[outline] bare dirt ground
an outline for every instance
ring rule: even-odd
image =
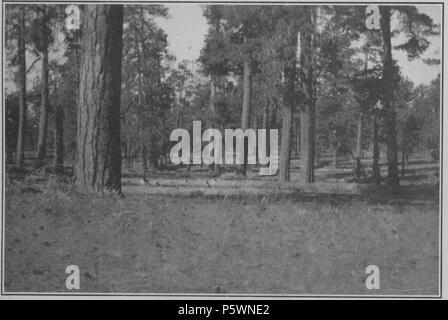
[[[136,194],[126,194],[126,198],[114,198],[107,196],[84,197],[61,189],[57,184],[48,182],[42,190],[25,187],[9,187],[5,196],[5,292],[69,292],[65,287],[65,268],[71,264],[78,265],[81,273],[81,292],[148,293],[275,294],[333,294],[438,295],[439,253],[439,207],[436,168],[426,166],[420,184],[406,185],[398,189],[397,193],[385,192],[382,185],[364,195],[344,195],[320,194],[211,196],[199,195],[179,196]],[[379,290],[366,290],[366,266],[373,264],[380,268],[381,286]],[[414,181],[411,173],[408,181]],[[421,170],[416,165],[413,170]]]

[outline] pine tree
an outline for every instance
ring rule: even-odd
[[[75,167],[76,181],[76,186],[79,192],[86,193],[108,191],[121,192],[121,153],[120,130],[120,110],[123,16],[123,5],[87,5],[83,19],[80,79],[78,110],[77,154]]]

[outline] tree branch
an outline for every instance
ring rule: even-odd
[[[38,57],[34,60],[30,66],[27,71],[28,74],[34,66],[37,61],[41,60],[41,57],[40,56]]]

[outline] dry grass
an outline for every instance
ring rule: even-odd
[[[146,195],[128,195],[123,199],[114,199],[106,196],[84,197],[65,191],[53,181],[41,192],[33,192],[25,189],[9,190],[6,195],[6,215],[5,288],[7,292],[65,292],[65,266],[72,264],[79,265],[81,272],[81,292],[211,293],[296,294],[438,294],[438,196],[430,192],[419,202],[399,201],[395,198],[364,198],[345,196],[263,196],[207,197],[201,196],[177,197]],[[370,264],[379,265],[381,272],[381,289],[373,292],[365,289],[365,267]],[[431,190],[437,193],[436,185]]]

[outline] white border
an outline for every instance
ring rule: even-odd
[[[113,300],[129,299],[138,300],[146,299],[157,300],[237,300],[270,300],[274,299],[299,300],[322,299],[328,300],[337,299],[357,299],[361,300],[372,299],[439,299],[439,295],[426,295],[422,296],[410,295],[332,295],[281,294],[263,295],[251,294],[191,294],[175,293],[171,294],[117,293],[94,293],[84,292],[69,293],[59,292],[53,293],[31,292],[4,292],[4,270],[1,269],[1,288],[0,300],[5,299],[21,300],[26,299],[40,300],[45,299],[68,300],[83,300],[87,298],[94,300],[104,299]],[[439,289],[442,299],[448,299],[447,259],[448,253],[447,237],[448,225],[448,219],[445,209],[439,216],[439,260],[444,257],[439,265],[443,266],[439,272]],[[443,27],[441,41],[441,46],[443,54],[441,68],[443,67],[441,74],[442,83],[441,90],[441,111],[443,116],[440,120],[441,142],[441,150],[444,151],[448,140],[448,131],[443,128],[442,123],[448,123],[448,112],[443,112],[443,92],[448,92],[445,76],[447,69],[444,59],[446,55],[446,45],[448,38],[445,28],[445,17],[447,17],[448,5],[444,2],[444,10],[442,18]],[[5,227],[3,223],[5,219],[4,211],[5,207],[3,194],[5,189],[5,182],[3,178],[5,167],[5,147],[4,142],[5,138],[3,120],[0,128],[3,136],[1,140],[2,160],[2,169],[0,173],[0,178],[2,182],[2,188],[0,198],[2,202],[2,214],[0,222],[2,231],[1,246],[1,262],[0,269],[4,264],[4,253]],[[121,3],[125,4],[134,3],[159,3],[163,4],[188,3],[214,4],[242,3],[246,1],[209,1],[204,2],[191,0],[181,1],[128,1],[110,0],[108,1],[95,1],[103,3]],[[444,152],[441,152],[440,189],[440,209],[448,207],[448,198],[442,196],[448,192],[443,177],[448,165],[448,157],[444,157]],[[369,2],[364,0],[360,1],[343,1],[339,0],[333,1],[326,0],[311,3],[315,5],[333,3],[338,3],[342,5],[378,3],[385,5],[413,3],[410,1],[394,0],[392,4],[386,1]],[[4,42],[4,3],[33,4],[38,2],[24,1],[2,1],[0,15],[2,19],[2,31],[0,37],[2,44],[2,70],[5,70],[6,58],[3,54]],[[42,1],[41,4],[84,4],[90,1]],[[276,1],[258,0],[260,1],[247,1],[245,3],[269,4],[282,3],[282,1]],[[442,4],[442,1],[419,0],[417,4]],[[307,1],[284,1],[292,5],[296,2],[299,6]],[[4,86],[0,93],[0,101],[3,101]],[[5,75],[3,71],[2,80],[4,85]],[[4,111],[2,107],[2,119],[4,119]],[[443,195],[441,189],[445,190]],[[441,236],[444,243],[440,241]],[[443,225],[440,223],[443,218]]]

